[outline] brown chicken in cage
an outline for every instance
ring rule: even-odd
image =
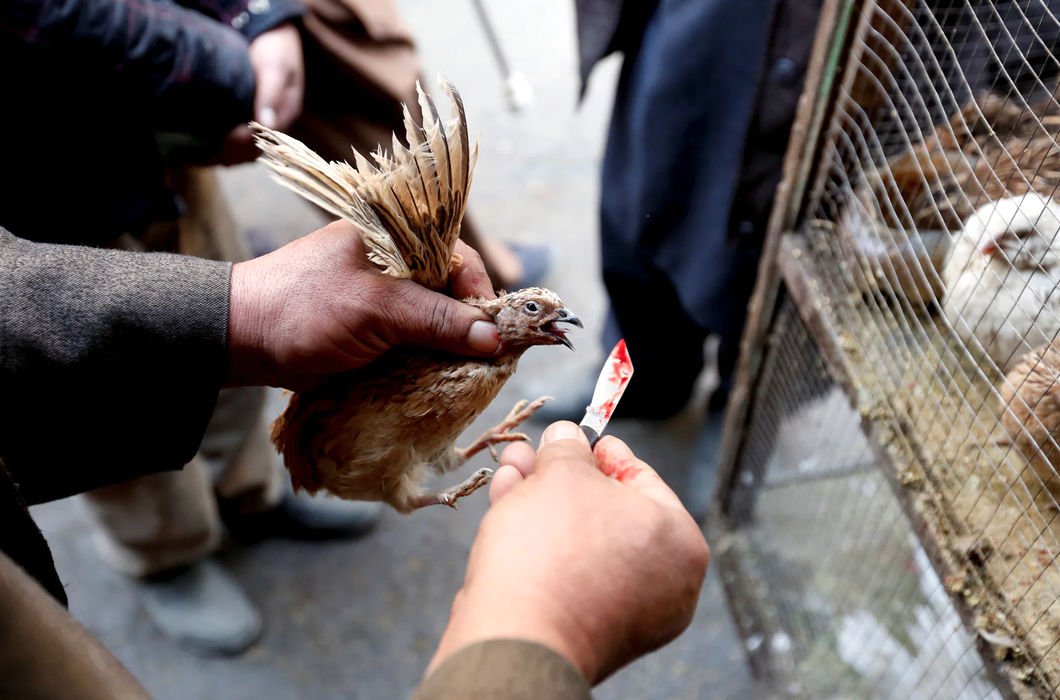
[[[383,501],[402,512],[433,504],[451,505],[489,481],[490,469],[481,469],[460,485],[427,494],[422,484],[430,470],[443,474],[461,466],[472,456],[499,443],[528,438],[511,431],[543,404],[545,398],[517,404],[505,420],[464,449],[455,448],[455,440],[491,402],[514,371],[521,354],[533,345],[562,345],[573,347],[560,324],[582,325],[553,291],[530,287],[492,300],[464,300],[486,312],[497,324],[502,347],[495,358],[467,359],[421,349],[396,348],[369,366],[338,377],[315,389],[294,394],[285,412],[273,425],[273,441],[283,456],[295,488],[314,492],[323,489],[346,499]],[[469,141],[462,101],[452,84],[441,82],[453,105],[453,119],[443,126],[433,101],[419,90],[424,125],[416,126],[405,109],[407,149],[394,136],[391,157],[380,151],[374,154],[375,166],[355,152],[356,169],[345,163],[326,162],[298,141],[259,125],[253,125],[263,160],[285,186],[362,229],[369,258],[387,274],[444,290],[450,273],[477,150]]]
[[[1001,422],[1008,437],[997,442],[1001,445],[1014,444],[1046,486],[1060,487],[1057,470],[1060,465],[1060,375],[1060,341],[1053,341],[1025,354],[1000,385],[1001,402],[1005,408]]]
[[[1053,97],[1029,106],[1019,99],[989,92],[970,101],[946,123],[938,126],[924,141],[888,159],[884,166],[866,172],[858,181],[840,219],[839,230],[852,257],[869,265],[868,286],[863,283],[863,292],[881,288],[911,300],[928,302],[941,298],[946,289],[940,274],[950,254],[951,233],[963,230],[972,214],[989,203],[1030,192],[1052,193],[1060,183],[1060,106]]]

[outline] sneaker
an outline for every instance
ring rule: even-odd
[[[383,508],[382,503],[374,502],[348,501],[326,496],[312,496],[304,492],[296,494],[288,490],[276,507],[263,511],[238,515],[222,504],[221,511],[230,535],[236,542],[249,543],[271,538],[283,538],[301,540],[349,539],[360,537],[370,532],[379,521]]]
[[[254,644],[261,636],[263,629],[262,617],[235,580],[216,562],[209,559],[155,575],[137,583],[140,600],[150,619],[158,630],[184,650],[203,657],[229,656],[241,653]]]

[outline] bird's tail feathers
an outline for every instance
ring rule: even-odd
[[[271,169],[275,181],[332,214],[356,225],[363,230],[369,258],[384,269],[387,274],[399,278],[410,278],[411,273],[404,259],[394,247],[390,236],[374,210],[356,191],[357,172],[346,162],[327,162],[299,140],[252,121],[250,125],[261,153],[259,160]]]
[[[363,228],[370,258],[392,276],[411,279],[436,290],[447,283],[477,155],[477,144],[470,144],[462,99],[451,82],[438,78],[452,105],[452,118],[443,124],[433,100],[417,85],[418,102],[422,112],[422,125],[416,125],[408,109],[404,107],[405,135],[409,145],[405,147],[394,134],[389,155],[381,147],[371,154],[372,161],[354,150],[354,167],[344,162],[328,162],[297,140],[257,124],[251,124],[264,161],[281,184],[335,215]]]

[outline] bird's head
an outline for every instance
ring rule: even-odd
[[[568,309],[554,292],[543,288],[532,287],[504,294],[492,300],[475,299],[467,302],[487,312],[498,327],[500,339],[504,348],[510,351],[523,351],[534,345],[556,345],[561,344],[573,350],[573,345],[565,335],[569,329],[563,328],[557,324],[569,324],[582,328],[582,321]]]
[[[1053,254],[1052,248],[1060,231],[1060,206],[1049,198],[1034,192],[1023,195],[1007,198],[988,203],[975,212],[964,224],[964,234],[976,243],[980,253],[989,257],[1002,257],[1015,268],[1032,270],[1048,263],[1047,258]]]

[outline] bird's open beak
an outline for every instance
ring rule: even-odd
[[[562,323],[568,323],[579,328],[583,328],[583,322],[566,308],[562,307],[556,311],[555,316],[548,324],[545,330],[551,335],[555,337],[564,345],[574,351],[573,343],[566,337],[567,330],[558,328],[555,324]]]

